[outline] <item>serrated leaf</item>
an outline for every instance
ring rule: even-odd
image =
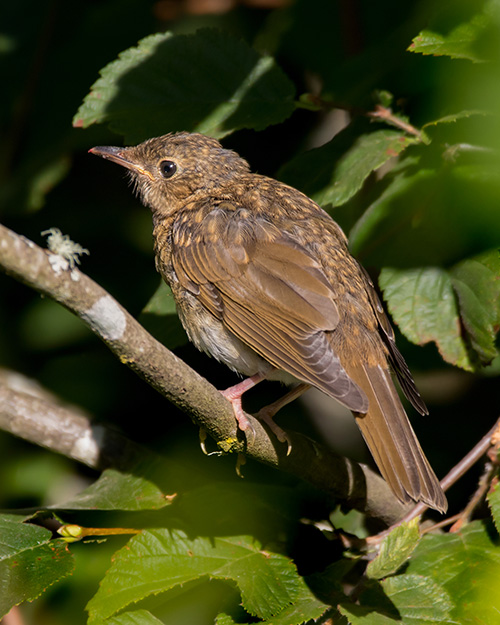
[[[445,35],[428,30],[421,31],[418,36],[413,39],[411,45],[407,48],[411,52],[420,53],[424,55],[447,56],[457,59],[467,59],[474,62],[481,62],[485,60],[474,48],[476,43],[488,24],[488,19],[483,15],[477,15],[472,18],[470,22],[459,25],[449,33]]]
[[[139,316],[138,320],[152,335],[170,349],[174,349],[188,342],[188,339],[176,311],[175,302],[170,287],[162,280],[159,286]]]
[[[447,593],[441,585],[425,576],[405,574],[392,577],[385,580],[381,584],[386,594],[391,600],[401,615],[404,623],[415,625],[427,625],[431,623],[446,625],[457,622],[451,618],[451,612],[454,606]]]
[[[500,253],[497,249],[490,253],[474,259],[467,259],[452,269],[450,273],[453,287],[458,295],[461,317],[470,339],[471,345],[478,354],[482,364],[488,364],[496,357],[497,353],[495,342],[497,333],[500,327]]]
[[[369,563],[367,569],[367,576],[374,579],[381,579],[393,574],[406,562],[420,541],[419,520],[418,518],[408,523],[403,523],[394,529],[384,540],[381,545],[379,553],[376,558]]]
[[[213,579],[233,580],[241,592],[243,607],[252,615],[269,618],[294,601],[300,590],[300,579],[292,562],[279,554],[261,551],[259,544],[250,537],[198,538],[190,539],[180,530],[159,529],[145,532],[134,538],[121,550],[115,556],[113,564],[101,583],[99,590],[87,607],[91,620],[108,618],[129,605],[147,597],[175,588],[180,592],[183,585],[206,576]]]
[[[315,621],[325,614],[329,610],[331,610],[331,606],[315,596],[305,583],[301,577],[300,582],[300,588],[299,593],[291,605],[285,608],[275,616],[269,619],[262,621],[262,625],[299,625],[311,621]]]
[[[71,573],[74,566],[73,558],[68,550],[65,542],[61,540],[51,540],[51,532],[43,528],[34,525],[23,523],[17,518],[12,515],[0,515],[0,618],[8,612],[10,608],[24,601],[32,601],[53,584]]]
[[[342,133],[323,146],[302,154],[288,163],[279,173],[280,179],[300,188],[320,205],[341,206],[360,190],[367,177],[391,158],[400,154],[409,146],[418,143],[417,139],[397,130],[379,130],[361,136],[347,148],[345,138],[351,133]]]
[[[489,625],[497,622],[500,611],[500,548],[498,535],[492,535],[491,531],[479,520],[465,526],[461,531],[452,534],[428,535],[424,536],[409,562],[407,572],[431,577],[445,588],[455,606],[451,613],[452,617],[461,625]]]
[[[360,605],[343,604],[339,606],[339,610],[348,620],[351,625],[430,625],[458,625],[457,621],[453,620],[450,614],[454,606],[444,588],[428,577],[406,574],[388,578],[379,585],[368,588],[360,597]]]
[[[54,507],[66,509],[85,510],[122,510],[126,511],[153,510],[161,509],[170,503],[166,495],[150,480],[144,477],[121,472],[114,469],[106,469],[101,475],[96,482],[72,499]]]
[[[426,268],[405,269],[383,268],[379,278],[379,283],[389,310],[394,320],[407,338],[416,344],[423,345],[429,342],[435,342],[444,360],[469,371],[473,368],[461,334],[458,306],[449,273],[439,267],[424,267]]]
[[[311,590],[302,578],[299,581],[300,587],[299,593],[292,604],[281,611],[277,615],[263,621],[258,621],[262,625],[300,625],[307,622],[313,621],[315,622],[328,611],[332,609],[331,604],[323,601],[317,597],[315,593]],[[216,620],[216,625],[236,625],[236,621],[229,614],[219,614]],[[342,597],[344,597],[343,593],[339,593]]]
[[[493,490],[488,493],[487,499],[497,531],[500,532],[500,485],[498,482],[493,489]]]
[[[486,116],[489,114],[485,111],[480,111],[482,110],[464,110],[457,113],[445,115],[435,120],[425,123],[422,128],[424,129],[428,128],[432,126],[437,126],[441,124],[454,123],[462,119],[466,119],[475,116]]]
[[[285,120],[294,110],[294,86],[270,56],[261,56],[244,42],[224,32],[203,28],[192,35],[175,35],[171,33],[155,34],[140,41],[137,46],[122,52],[117,59],[101,70],[101,76],[92,87],[74,118],[74,126],[86,127],[94,123],[108,123],[111,129],[124,136],[127,143],[134,143],[173,131],[195,131],[219,138],[242,128],[262,129]]]

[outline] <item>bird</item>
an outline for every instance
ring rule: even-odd
[[[273,425],[280,441],[288,437],[271,419],[277,410],[312,386],[350,409],[378,468],[397,498],[403,502],[420,501],[444,514],[448,500],[415,435],[395,386],[393,375],[417,413],[429,414],[405,361],[397,347],[393,330],[369,274],[349,252],[347,237],[332,217],[304,193],[275,179],[252,172],[247,161],[214,138],[197,133],[174,132],[129,147],[95,146],[89,152],[127,168],[140,201],[152,211],[155,266],[171,289],[181,321],[192,344],[246,378],[222,392],[232,403],[239,428],[248,433],[253,429],[240,401],[244,392],[262,380],[277,380],[293,387],[288,394],[257,415]]]

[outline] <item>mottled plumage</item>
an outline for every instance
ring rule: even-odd
[[[351,410],[383,476],[401,501],[420,500],[439,510],[447,510],[446,498],[415,436],[395,388],[389,367],[394,371],[407,398],[421,415],[427,412],[409,370],[395,344],[393,332],[368,275],[348,251],[346,238],[339,226],[319,206],[298,190],[266,177],[250,173],[248,164],[233,151],[224,149],[216,140],[198,134],[178,133],[156,138],[130,148],[98,147],[90,151],[130,169],[142,201],[152,209],[157,269],[172,289],[180,317],[191,341],[199,348],[244,375],[278,379],[288,383],[300,381],[316,387]]]

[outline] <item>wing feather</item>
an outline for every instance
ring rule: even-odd
[[[173,255],[174,267],[178,280],[198,298],[237,337],[275,367],[319,388],[354,411],[361,412],[368,407],[367,398],[359,386],[348,377],[326,334],[335,329],[340,319],[333,290],[319,263],[289,236],[273,227],[266,228],[263,219],[220,208],[212,211],[187,238],[180,231],[176,239],[174,229],[174,244],[179,243]]]

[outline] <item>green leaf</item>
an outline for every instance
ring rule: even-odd
[[[409,146],[418,143],[417,139],[397,130],[380,130],[363,135],[352,143],[350,129],[341,133],[331,141],[320,147],[300,155],[288,163],[279,173],[280,179],[292,185],[297,186],[318,203],[323,206],[330,205],[339,206],[345,203],[360,190],[367,177],[391,158],[400,154]]]
[[[117,59],[105,67],[73,119],[74,126],[87,127],[94,123],[108,123],[112,130],[124,136],[127,143],[134,143],[173,131],[195,131],[219,138],[242,128],[262,129],[285,120],[294,110],[294,86],[270,56],[261,56],[242,41],[224,32],[208,29],[202,29],[191,35],[157,34],[142,39],[138,45],[121,53]]]
[[[409,562],[407,572],[431,577],[445,588],[455,606],[451,613],[453,618],[461,625],[488,625],[498,622],[500,611],[500,549],[498,535],[494,535],[482,522],[476,521],[467,525],[460,531],[454,534],[428,535],[424,536]]]
[[[162,621],[158,619],[146,610],[138,610],[134,611],[124,612],[116,616],[106,619],[105,624],[108,625],[163,625]]]
[[[176,307],[170,287],[162,280],[159,286],[141,313],[138,319],[141,324],[157,339],[170,349],[174,349],[188,342],[188,339],[176,311]]]
[[[496,335],[500,327],[500,253],[497,249],[493,251],[478,258],[466,260],[454,267],[450,272],[452,284],[458,296],[462,321],[470,339],[471,345],[478,354],[482,364],[488,364],[497,356],[497,350],[495,345]]]
[[[275,616],[268,620],[262,621],[262,625],[299,625],[311,621],[315,621],[325,614],[329,610],[331,610],[331,606],[316,597],[306,584],[302,578],[300,578],[299,587],[299,594],[295,599],[291,605],[285,608]]]
[[[498,482],[493,489],[493,490],[488,493],[487,498],[488,503],[492,513],[493,520],[498,531],[500,531],[500,485]]]
[[[100,475],[99,479],[77,496],[62,504],[58,504],[57,508],[81,510],[114,510],[135,511],[152,509],[157,510],[169,505],[170,501],[164,493],[151,481],[144,477],[120,472],[113,469],[107,469]]]
[[[483,34],[485,29],[488,24],[488,18],[484,15],[476,15],[469,22],[459,25],[446,35],[427,30],[421,31],[418,36],[413,39],[411,45],[407,48],[411,52],[420,53],[424,55],[447,56],[457,59],[467,59],[474,62],[481,62],[485,60],[478,52],[475,48],[475,45]]]
[[[65,542],[61,540],[51,540],[52,532],[35,525],[23,523],[22,518],[18,518],[13,515],[0,515],[0,618],[8,612],[10,608],[24,601],[31,601],[35,599],[51,585],[72,573],[74,562]]]
[[[103,580],[97,593],[87,606],[91,620],[107,618],[129,605],[147,597],[175,588],[180,593],[182,586],[206,576],[213,579],[233,580],[238,586],[242,596],[243,607],[251,614],[266,619],[278,613],[297,598],[301,587],[300,579],[292,562],[280,555],[262,550],[257,542],[248,537],[189,538],[180,530],[159,529],[145,532],[131,539],[127,545],[115,555],[113,564]]]
[[[340,505],[330,514],[330,521],[336,530],[341,530],[345,533],[352,534],[362,539],[368,536],[369,532],[366,526],[366,515],[359,511],[353,509],[346,512],[345,513]]]
[[[394,529],[384,540],[381,545],[379,553],[376,558],[369,563],[367,569],[367,576],[374,579],[381,579],[393,574],[406,562],[420,541],[419,522],[418,518],[408,523],[403,523]]]
[[[477,110],[464,110],[457,113],[445,115],[435,120],[425,123],[422,128],[424,129],[428,128],[432,126],[437,126],[441,124],[454,123],[458,121],[463,119],[467,119],[474,116],[486,116],[489,114],[487,112],[476,109]]]
[[[422,345],[432,341],[435,342],[444,360],[469,371],[473,368],[462,337],[457,303],[450,276],[445,270],[437,267],[424,267],[426,268],[406,269],[383,268],[379,278],[379,283],[389,310],[394,320],[406,337],[414,343]]]
[[[370,587],[360,596],[360,605],[341,604],[338,609],[348,620],[351,625],[430,625],[458,625],[457,621],[453,620],[450,614],[454,606],[443,587],[435,582],[430,578],[418,575],[401,575],[390,577],[381,583]]]

